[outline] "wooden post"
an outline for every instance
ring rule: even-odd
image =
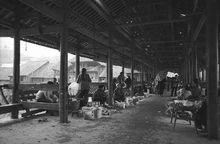
[[[68,72],[67,67],[68,67],[67,54],[67,18],[67,10],[68,0],[64,0],[62,1],[63,11],[63,21],[61,25],[62,31],[61,30],[60,48],[60,76],[59,93],[59,112],[60,122],[63,123],[67,123],[68,121],[68,107],[67,82],[67,76]]]
[[[110,37],[109,42],[108,54],[107,67],[107,74],[108,82],[107,80],[108,85],[108,89],[109,101],[108,100],[109,105],[113,105],[113,89],[112,84],[113,86],[113,74],[112,59],[112,34],[110,30],[109,33]]]
[[[141,64],[141,82],[142,90],[144,87],[144,66],[145,65]]]
[[[124,75],[124,68],[125,70],[124,61],[122,64],[122,71]]]
[[[219,6],[217,0],[206,0],[207,6],[207,49],[208,55],[207,84],[208,105],[208,109],[207,113],[208,115],[207,122],[208,138],[211,139],[217,139],[218,137],[218,94],[217,89],[218,85],[217,76],[218,48],[218,20],[217,7]]]
[[[185,61],[185,84],[189,83],[188,82],[188,69],[187,58]]]
[[[197,49],[197,45],[195,48],[195,78],[199,79],[197,78],[199,78],[198,75],[198,58]]]
[[[189,64],[190,68],[189,66],[190,70],[189,72],[190,74],[190,83],[192,83],[193,79],[193,67],[192,54],[190,54],[189,59],[190,66]]]
[[[133,51],[134,47],[130,48],[132,49],[131,52],[131,83],[132,81],[131,86],[131,96],[134,96],[134,49]]]
[[[75,66],[75,82],[77,80],[78,76],[80,73],[80,58],[79,51],[79,47],[76,48],[75,59],[76,57]]]
[[[13,64],[14,62],[13,71],[13,86],[12,99],[12,103],[18,103],[19,101],[18,95],[20,79],[20,42],[19,25],[19,19],[16,15],[15,21],[16,25],[15,23],[14,38],[14,60]],[[12,119],[17,119],[18,117],[18,109],[17,111],[16,109],[12,111],[11,116]]]
[[[188,77],[188,83],[191,83],[191,79],[190,68],[190,57],[188,55],[187,62],[188,66],[187,64],[188,69],[188,73],[187,71],[188,75],[187,73]]]

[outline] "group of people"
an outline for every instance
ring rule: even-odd
[[[178,75],[174,75],[176,76],[171,78],[167,77],[162,79],[163,80],[158,81],[158,84],[156,86],[156,92],[157,92],[159,96],[163,96],[164,91],[167,87],[167,91],[169,91],[170,90],[170,86],[171,88],[171,97],[178,95],[177,94],[178,87],[181,86],[181,83],[178,78]]]
[[[85,68],[82,68],[81,74],[79,74],[77,79],[76,82],[78,83],[79,87],[78,92],[76,95],[77,99],[80,100],[80,108],[87,105],[89,95],[90,96],[91,96],[93,100],[93,101],[100,102],[101,105],[105,105],[108,99],[108,96],[105,87],[105,85],[100,84],[94,93],[92,94],[89,93],[90,89],[91,80],[89,75],[87,73]],[[113,97],[115,101],[123,101],[125,100],[124,89],[129,89],[131,86],[131,80],[130,76],[127,76],[127,78],[124,77],[124,73],[122,71],[118,77],[113,79],[112,88],[113,86]]]
[[[81,72],[78,76],[76,80],[78,87],[77,91],[79,91],[75,94],[76,98],[80,101],[80,108],[87,105],[88,101],[88,97],[92,97],[93,101],[100,102],[101,105],[105,105],[108,100],[108,96],[107,92],[105,88],[105,85],[102,84],[101,83],[93,94],[89,93],[90,91],[90,86],[91,82],[92,82],[90,77],[85,68],[82,68]],[[117,78],[113,78],[112,86],[113,90],[113,100],[114,102],[118,101],[119,102],[124,102],[126,97],[126,96],[130,95],[130,90],[132,83],[132,81],[129,75],[126,76],[128,77],[125,77],[123,72],[121,72],[119,76]],[[57,91],[49,91],[39,90],[37,94],[36,95],[36,101],[38,102],[55,103],[59,101],[59,95]],[[48,85],[57,84],[56,80],[55,78],[54,82],[50,81],[47,83]]]
[[[195,108],[193,112],[194,114],[195,123],[197,128],[200,129],[206,130],[207,120],[207,101],[206,97],[204,93],[202,93],[202,90],[200,85],[198,79],[194,79],[192,84],[187,84],[184,86],[180,85],[176,88],[174,88],[178,90],[175,93],[177,94],[172,97],[173,100],[177,99],[178,100],[184,100],[194,102],[194,108]],[[172,104],[171,102],[170,104]]]

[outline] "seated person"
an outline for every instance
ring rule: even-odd
[[[192,95],[191,91],[190,90],[190,85],[188,84],[184,87],[186,88],[180,87],[180,88],[177,92],[177,97],[174,97],[171,99],[176,100],[174,99],[183,100],[190,100],[190,99]],[[166,104],[166,106],[167,108],[165,112],[166,114],[170,114],[174,106],[175,105],[173,101],[169,102]]]
[[[197,105],[196,105],[198,108],[195,114],[195,122],[196,128],[198,128],[200,130],[204,130],[205,133],[207,126],[207,100],[204,99],[197,103]]]
[[[55,92],[51,91],[39,90],[36,95],[36,101],[39,102],[54,103],[58,102],[58,97],[53,93]],[[52,84],[54,83],[50,81],[46,84]]]
[[[125,101],[125,97],[123,91],[123,86],[120,84],[118,84],[114,92],[114,99],[115,101],[124,102]]]
[[[105,105],[106,100],[107,96],[105,92],[105,86],[103,85],[99,85],[98,89],[94,92],[93,97],[93,101],[97,101],[100,102],[101,105]]]
[[[185,88],[184,87],[180,93],[181,94],[176,97],[179,99],[186,100],[190,98],[192,94],[190,90],[190,86],[188,85],[186,85]]]

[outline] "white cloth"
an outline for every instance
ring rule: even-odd
[[[69,95],[74,96],[72,95],[76,95],[79,89],[79,84],[75,82],[72,82],[68,87],[68,91]]]

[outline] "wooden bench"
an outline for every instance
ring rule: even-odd
[[[10,113],[11,112],[14,110],[23,110],[24,108],[22,104],[18,103],[17,104],[13,104],[1,105],[0,108],[0,114]]]
[[[0,110],[1,110],[0,114],[7,113],[8,113],[15,109],[22,110],[26,109],[26,113],[23,113],[22,116],[25,117],[30,116],[37,113],[47,110],[53,110],[58,111],[59,109],[59,104],[57,103],[52,103],[36,102],[32,101],[36,98],[36,94],[39,90],[52,91],[57,91],[59,90],[59,86],[54,84],[50,85],[46,84],[20,84],[19,87],[19,96],[20,103],[18,104],[11,104],[3,106],[1,106]],[[92,83],[90,91],[90,93],[92,93],[99,87],[97,86],[101,84],[106,86],[108,84],[104,83]],[[77,103],[73,102],[72,101],[69,105],[69,110],[72,112],[74,108],[76,108]],[[2,87],[9,89],[13,89],[13,85],[11,84],[7,84],[9,85],[5,85]]]
[[[36,98],[36,94],[39,90],[50,91],[58,91],[59,87],[58,85],[52,84],[20,84],[19,87],[18,98],[20,102],[19,105],[20,106],[21,106],[23,110],[24,108],[26,111],[27,112],[21,115],[24,117],[31,115],[47,110],[54,110],[54,109],[58,110],[59,108],[58,102],[57,104],[55,104],[38,102],[34,102],[32,101]],[[7,111],[12,112],[10,111],[14,108],[17,108],[17,104],[9,104],[11,105],[7,105],[3,106],[5,107],[4,111],[2,111],[2,113],[6,113]],[[1,87],[8,89],[13,89],[13,85],[12,84],[8,84]],[[7,108],[9,108],[9,110],[6,111]],[[22,110],[21,109],[17,109],[20,110]],[[34,111],[33,109],[34,107]],[[54,108],[55,107],[57,108]]]

